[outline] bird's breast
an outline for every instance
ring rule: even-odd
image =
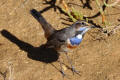
[[[81,36],[80,34],[76,36],[68,39],[67,41],[69,45],[70,44],[72,46],[77,46],[81,43],[82,39],[82,34]]]

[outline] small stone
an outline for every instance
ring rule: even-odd
[[[68,69],[67,68],[64,64],[62,67],[64,71]]]

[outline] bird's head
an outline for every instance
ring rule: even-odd
[[[83,21],[78,21],[74,24],[73,24],[76,29],[76,33],[77,32],[80,34],[84,34],[89,30],[93,28],[97,28],[95,26],[90,24],[85,21],[81,20]]]
[[[89,30],[93,28],[97,28],[93,25],[91,25],[84,21],[77,21],[77,22],[73,24],[73,28],[74,27],[76,31],[75,30],[75,35],[71,38],[68,39],[68,43],[72,45],[79,45],[81,42],[85,33]]]

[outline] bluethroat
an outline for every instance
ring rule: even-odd
[[[66,54],[68,60],[71,66],[72,71],[74,74],[74,72],[78,73],[78,71],[76,71],[73,65],[72,64],[72,63],[67,54],[71,49],[76,48],[77,48],[83,39],[86,32],[91,29],[96,27],[93,25],[88,24],[86,21],[78,21],[74,23],[70,26],[59,30],[54,29],[44,18],[42,15],[35,10],[31,11],[34,13],[32,14],[36,14],[34,16],[42,26],[42,27],[45,32],[45,36],[47,40],[47,44],[46,42],[47,48],[53,48],[59,52],[60,54],[61,52]],[[62,65],[61,68],[61,72],[64,77],[65,75],[65,74],[62,68]],[[60,64],[61,66],[61,61]]]

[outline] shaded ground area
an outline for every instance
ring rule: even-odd
[[[59,70],[60,69],[59,62],[57,61],[59,57],[59,55],[55,50],[51,49],[44,49],[44,45],[46,41],[43,30],[40,25],[35,18],[31,15],[30,11],[31,9],[35,9],[38,11],[42,12],[42,14],[46,19],[46,20],[55,27],[53,28],[60,29],[69,25],[64,25],[67,24],[71,24],[71,22],[64,20],[68,18],[65,14],[61,13],[62,12],[60,8],[61,5],[57,0],[56,5],[52,6],[49,4],[44,4],[45,0],[19,0],[21,1],[13,0],[0,0],[0,54],[0,80],[8,79],[19,80],[62,80],[62,76]],[[70,54],[69,55],[72,60],[74,65],[79,72],[80,70],[80,76],[76,74],[74,76],[72,73],[70,69],[66,67],[65,72],[67,75],[64,80],[120,80],[120,34],[119,29],[116,34],[109,36],[100,32],[99,33],[99,29],[95,29],[90,31],[86,34],[84,39],[79,48],[74,51],[74,53]],[[94,1],[90,0],[87,3],[90,1],[90,4],[85,4],[80,0],[66,0],[67,3],[72,7],[81,12],[88,17],[92,17],[98,13],[98,10]],[[106,8],[106,18],[111,25],[116,25],[120,23],[120,7],[115,7],[113,8]],[[96,16],[98,17],[90,18],[95,22],[93,23],[99,24],[101,21],[101,16]],[[70,66],[64,54],[61,54],[65,65]]]

